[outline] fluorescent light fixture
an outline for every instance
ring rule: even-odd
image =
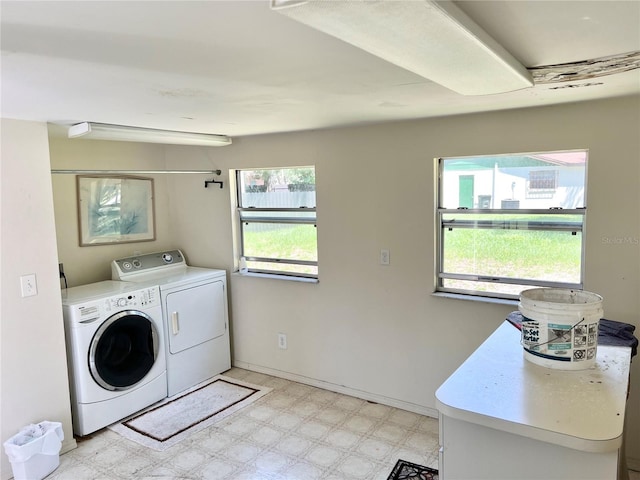
[[[80,138],[125,141],[170,144],[207,146],[224,146],[229,145],[233,142],[229,137],[222,135],[195,133],[145,128],[88,122],[84,122],[69,127],[68,134],[68,138]]]
[[[419,75],[463,95],[483,95],[501,93],[532,87],[534,82],[528,70],[451,1],[419,0],[370,0],[348,1],[304,0],[271,0],[271,9],[362,49],[387,61]]]

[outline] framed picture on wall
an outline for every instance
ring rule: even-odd
[[[130,176],[77,176],[77,199],[79,226],[79,240],[80,246],[90,246],[120,243],[150,241],[155,240],[154,203],[154,188],[153,179]]]

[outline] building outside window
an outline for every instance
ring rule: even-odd
[[[240,256],[245,258],[249,272],[273,274],[314,278],[318,277],[316,217],[315,170],[314,166],[305,167],[241,170],[236,171],[237,193],[237,207],[240,229]]]
[[[558,186],[559,174],[559,170],[554,168],[546,169],[531,170],[529,173],[529,178],[526,191],[527,198],[553,198],[556,192]]]
[[[537,287],[582,288],[584,276],[584,222],[586,214],[586,178],[587,150],[574,151],[445,158],[436,159],[438,171],[436,225],[436,291],[504,298],[517,298],[522,289]]]

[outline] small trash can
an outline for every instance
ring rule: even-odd
[[[42,480],[59,466],[59,454],[64,436],[61,423],[44,421],[37,424],[31,424],[21,429],[19,433],[12,437],[3,444],[6,453],[12,466],[13,473],[15,480]]]

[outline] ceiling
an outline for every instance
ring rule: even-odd
[[[86,121],[185,131],[225,134],[233,137],[278,132],[305,130],[573,102],[640,93],[640,69],[578,81],[543,84],[513,92],[478,96],[464,96],[269,9],[269,1],[1,1],[1,117],[41,121],[64,126]],[[640,51],[640,1],[538,1],[475,1],[455,1],[456,5],[527,68],[581,61]]]

